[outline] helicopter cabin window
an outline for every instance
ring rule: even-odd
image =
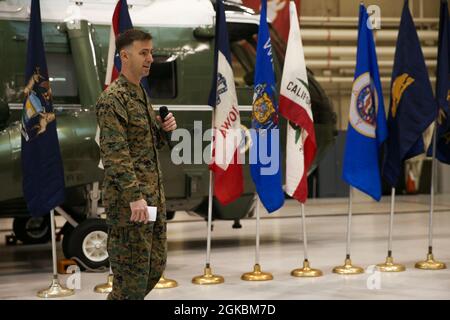
[[[148,77],[149,84],[150,88],[150,97],[154,99],[171,99],[177,97],[177,87],[176,56],[170,56],[157,55],[153,56],[154,60],[152,64],[150,73]]]
[[[78,91],[78,87],[73,60],[70,53],[51,53],[47,52],[46,55],[47,66],[52,94],[52,98],[53,104],[79,104],[80,102]],[[9,103],[23,103],[23,92],[25,81],[25,74],[22,72],[16,72],[10,84],[6,83],[6,92]]]
[[[78,87],[75,69],[73,59],[71,53],[62,53],[46,52],[46,58],[48,67],[48,71],[54,104],[79,104],[80,102],[78,91]]]

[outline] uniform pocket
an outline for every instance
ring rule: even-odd
[[[141,118],[139,119],[133,119],[133,120],[129,122],[129,126],[137,127],[141,129],[144,129],[147,133],[150,129],[150,127],[148,122],[145,118]]]

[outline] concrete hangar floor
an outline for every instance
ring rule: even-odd
[[[377,273],[372,269],[375,264],[384,262],[387,254],[387,241],[389,222],[390,198],[385,196],[380,204],[361,197],[355,199],[353,209],[352,262],[367,269],[365,274],[346,276],[331,273],[332,267],[343,264],[345,256],[347,213],[347,199],[310,199],[306,205],[309,258],[312,267],[322,269],[324,276],[317,278],[295,278],[290,275],[291,270],[301,266],[303,259],[302,231],[299,204],[289,199],[283,209],[271,215],[261,210],[261,265],[263,270],[273,273],[274,280],[265,282],[247,282],[240,279],[242,273],[251,271],[254,265],[255,245],[255,218],[242,220],[242,229],[231,229],[232,221],[214,221],[211,261],[212,271],[225,277],[225,284],[204,286],[191,284],[191,278],[203,273],[206,249],[206,223],[199,218],[177,211],[176,218],[168,223],[168,242],[169,246],[168,263],[165,274],[167,278],[175,279],[180,285],[176,288],[154,290],[145,298],[170,300],[183,299],[255,299],[259,300],[276,299],[450,299],[450,269],[431,271],[415,269],[414,264],[426,257],[428,242],[428,226],[429,196],[397,196],[394,229],[393,255],[395,261],[406,266],[406,271],[398,273]],[[37,299],[36,292],[50,285],[52,269],[51,244],[6,246],[4,236],[10,233],[11,220],[1,219],[0,227],[0,299]],[[434,257],[450,266],[450,195],[437,195],[434,218]],[[105,282],[108,273],[94,273],[82,272],[78,289],[74,295],[64,299],[105,299],[105,295],[92,292],[95,285]],[[64,285],[69,275],[59,275],[60,280]],[[62,257],[61,244],[57,242],[58,256]],[[62,220],[56,223],[62,225]]]

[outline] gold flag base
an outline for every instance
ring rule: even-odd
[[[174,280],[170,279],[166,279],[163,274],[160,279],[156,285],[155,284],[155,289],[164,289],[173,288],[178,286],[178,283]]]
[[[303,264],[303,268],[299,268],[292,271],[291,274],[292,276],[297,277],[319,277],[323,275],[322,271],[317,269],[314,269],[310,268],[309,262],[308,260],[304,260]]]
[[[202,285],[219,284],[224,283],[224,279],[222,276],[218,275],[213,275],[210,267],[205,267],[203,275],[194,277],[192,280],[193,285],[194,284]]]
[[[74,294],[74,290],[63,287],[59,282],[58,278],[54,277],[51,284],[49,288],[42,290],[40,290],[36,295],[40,298],[54,298],[65,297],[70,296]]]
[[[247,281],[264,281],[273,280],[273,276],[271,273],[263,272],[262,273],[261,268],[259,264],[255,264],[253,272],[244,273],[241,277],[242,280]]]
[[[377,264],[376,267],[378,271],[385,272],[402,272],[406,270],[405,266],[401,264],[398,264],[394,263],[393,259],[394,258],[389,256],[386,258],[386,262],[383,264]]]
[[[113,274],[109,274],[107,278],[107,282],[102,284],[97,285],[94,289],[94,292],[98,293],[102,293],[102,294],[106,293],[110,293],[112,291],[113,283]]]
[[[445,263],[434,260],[434,258],[433,254],[427,254],[427,259],[424,261],[418,262],[415,264],[415,268],[426,270],[437,270],[446,269],[446,267]]]
[[[350,258],[346,258],[345,261],[344,265],[335,267],[332,271],[337,274],[346,275],[360,274],[364,273],[364,269],[360,267],[351,265],[353,264]]]

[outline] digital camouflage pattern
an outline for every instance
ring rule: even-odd
[[[140,199],[145,199],[148,205],[160,207],[165,203],[165,198],[162,183],[162,175],[157,152],[165,143],[161,130],[157,122],[155,113],[147,97],[142,88],[131,83],[121,74],[100,96],[96,106],[97,120],[100,130],[100,140],[101,158],[104,166],[103,197],[103,204],[108,215],[108,225],[127,226],[135,225],[130,221],[131,211],[129,204]]]
[[[161,130],[148,97],[142,88],[130,82],[121,74],[100,96],[96,105],[97,120],[100,130],[100,145],[101,157],[104,167],[103,202],[107,216],[107,223],[109,227],[108,240],[108,252],[114,276],[113,290],[107,299],[143,299],[159,280],[165,267],[166,259],[166,222],[165,199],[162,181],[162,175],[158,158],[158,151],[165,143]],[[158,209],[157,222],[145,224],[130,221],[131,214],[130,203],[144,198],[149,206],[156,206]]]
[[[162,275],[165,268],[167,256],[167,244],[166,233],[165,210],[158,210],[156,223],[142,224],[132,227],[110,227],[108,234],[108,250],[112,271],[114,275],[113,286],[113,290],[108,296],[108,300],[122,300],[126,299],[141,300],[150,292],[157,283]]]

